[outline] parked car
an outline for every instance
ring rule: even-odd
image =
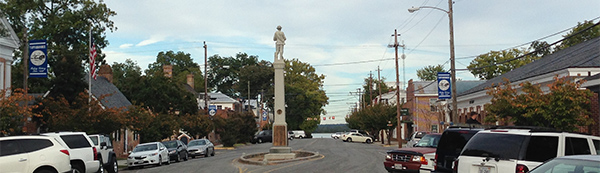
[[[435,158],[435,173],[452,173],[454,168],[453,166],[455,161],[466,144],[476,133],[485,129],[481,128],[464,127],[456,126],[451,126],[443,132],[439,142],[434,156]]]
[[[161,142],[151,142],[149,143],[138,144],[130,153],[127,159],[127,165],[129,170],[133,169],[137,167],[142,167],[148,165],[154,165],[161,166],[163,163],[170,164],[170,160],[168,150]]]
[[[189,154],[193,159],[194,157],[203,155],[206,157],[215,155],[215,152],[213,143],[206,139],[196,139],[198,140],[193,140],[188,143],[188,147],[187,149]]]
[[[255,135],[251,141],[251,143],[255,144],[255,143],[272,142],[272,130],[263,130],[261,131],[257,131]]]
[[[531,169],[550,159],[561,156],[570,155],[597,155],[599,150],[596,146],[600,146],[600,137],[556,131],[545,128],[529,127],[503,127],[480,131],[474,135],[464,147],[458,159],[457,171],[461,173],[488,172],[492,173],[495,172],[527,172]]]
[[[117,173],[118,171],[118,165],[116,155],[113,150],[113,146],[111,140],[108,136],[97,134],[93,134],[95,135],[88,135],[91,140],[96,148],[98,148],[98,156],[97,156],[104,169],[105,170],[106,170],[110,173]]]
[[[333,134],[330,136],[334,139],[339,139],[343,133],[344,132],[337,132]]]
[[[352,132],[351,132],[344,135],[343,134],[342,140],[345,142],[360,142],[369,143],[369,144],[373,142],[373,139],[371,137],[365,136],[363,134]]]
[[[424,135],[415,146],[411,148],[402,148],[400,149],[387,151],[387,154],[385,159],[384,164],[385,169],[389,172],[431,172],[434,168],[433,164],[430,159],[434,159],[436,150],[442,134],[436,133]]]
[[[537,167],[528,173],[538,173],[557,172],[564,173],[596,173],[600,172],[600,155],[573,155],[571,156],[564,156],[553,159],[542,164]]]
[[[420,131],[415,131],[417,132],[413,132],[409,138],[406,146],[407,148],[414,147],[415,143],[416,145],[420,139],[427,134],[431,133],[430,132]]]
[[[296,130],[292,131],[289,131],[289,135],[293,138],[306,138],[306,135],[304,131],[302,130]]]
[[[42,135],[48,136],[53,138],[63,145],[67,147],[70,155],[70,161],[72,169],[77,172],[84,173],[104,172],[103,168],[100,163],[97,153],[97,148],[93,144],[93,143],[85,132],[52,132],[50,133],[43,133]]]
[[[182,161],[187,161],[189,155],[187,149],[187,145],[182,142],[179,140],[173,140],[169,141],[165,141],[161,142],[167,147],[169,154],[169,156],[170,160],[174,160],[178,162]]]
[[[72,172],[70,161],[70,154],[66,146],[64,146],[57,141],[50,138],[52,137],[36,135],[38,136],[20,136],[0,137],[0,172],[25,172],[29,173],[52,172],[63,173]]]

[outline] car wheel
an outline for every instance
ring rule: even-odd
[[[212,153],[211,156],[214,156],[215,155],[215,151],[213,147],[212,149]]]
[[[41,170],[37,170],[33,173],[54,173],[54,171],[50,169],[39,169]]]
[[[187,151],[186,151],[184,155],[184,161],[187,161],[189,157]]]
[[[370,144],[372,142],[369,138],[368,140],[367,138],[366,143]]]
[[[159,157],[158,161],[157,166],[162,166],[163,160],[162,161],[162,156],[159,156]]]
[[[110,166],[111,169],[108,169],[108,172],[111,173],[118,173],[118,163],[116,157],[113,157],[113,161]]]
[[[98,154],[99,160],[99,167],[97,173],[104,173],[105,171],[103,165],[103,161],[101,156],[99,155]]]
[[[72,164],[73,172],[74,173],[84,173],[84,167],[82,165],[78,164],[74,164],[73,166]]]
[[[170,156],[167,160],[166,164],[169,165],[171,164],[171,161]]]
[[[347,138],[348,143],[349,142],[352,142],[352,138]]]
[[[181,160],[181,153],[177,153],[176,163],[177,162],[181,162],[182,158]]]
[[[205,152],[205,157],[208,157],[209,156],[209,152],[208,147]]]

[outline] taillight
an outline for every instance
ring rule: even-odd
[[[427,165],[428,163],[427,159],[426,158],[422,156],[420,159],[420,163],[423,165]]]
[[[93,148],[93,152],[94,160],[98,160],[97,150],[96,147],[91,147]]]
[[[435,158],[434,166],[434,170],[435,170],[439,169],[437,167],[437,162],[436,164],[437,160],[437,153],[434,158]]]
[[[70,155],[69,151],[65,149],[59,151],[67,155]]]
[[[516,167],[516,173],[524,173],[529,172],[529,170],[527,166],[520,164],[519,163]]]
[[[454,173],[459,172],[457,171],[459,164],[459,160],[458,159],[453,162],[453,168],[452,166]]]

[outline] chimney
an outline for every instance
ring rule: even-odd
[[[165,75],[165,77],[171,78],[172,76],[173,66],[171,65],[163,65],[163,71]]]
[[[98,76],[102,76],[106,78],[110,83],[113,83],[113,72],[111,67],[109,66],[111,65],[104,64],[102,65],[101,65],[99,70],[98,71]]]
[[[191,88],[194,88],[194,77],[193,79],[194,75],[192,74],[188,74],[187,77],[187,83],[190,87],[191,85]]]

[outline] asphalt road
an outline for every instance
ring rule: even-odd
[[[153,166],[149,166],[132,170],[122,170],[122,172],[159,173],[170,172],[185,173],[189,172],[214,173],[299,173],[324,172],[328,173],[332,172],[349,173],[373,173],[386,172],[383,166],[386,151],[395,147],[385,147],[379,144],[349,143],[331,139],[297,139],[289,142],[289,146],[294,150],[301,150],[317,152],[323,156],[313,159],[273,165],[254,165],[239,163],[238,160],[244,153],[249,154],[267,152],[272,145],[271,143],[255,144],[244,146],[231,150],[218,150],[215,156],[205,158],[201,157],[178,163],[172,161],[171,165],[164,165],[159,167]]]

